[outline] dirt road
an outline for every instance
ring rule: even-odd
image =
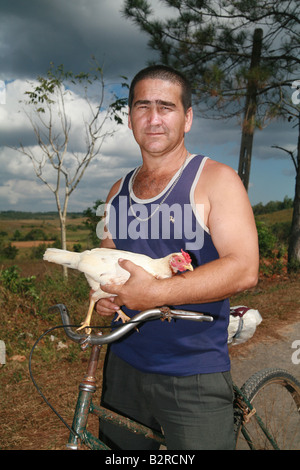
[[[300,315],[296,316],[297,321],[280,328],[274,337],[266,337],[262,340],[254,339],[241,345],[231,347],[232,376],[234,381],[240,386],[255,372],[262,369],[272,367],[279,367],[289,371],[300,381]]]

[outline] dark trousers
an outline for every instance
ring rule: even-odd
[[[230,372],[194,375],[185,377],[178,377],[156,374],[148,374],[140,372],[109,351],[106,360],[104,382],[101,405],[137,421],[155,430],[162,431],[165,435],[167,450],[213,450],[234,450],[233,411],[233,397],[232,384]],[[151,450],[158,449],[159,445],[155,444],[143,437],[139,437],[134,434],[115,425],[100,419],[100,437],[111,449],[134,450],[142,449]]]

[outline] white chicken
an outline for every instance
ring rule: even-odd
[[[168,278],[177,273],[193,269],[190,256],[181,249],[181,253],[173,253],[163,258],[155,259],[145,255],[115,249],[103,248],[97,248],[79,253],[53,248],[48,248],[44,254],[43,259],[47,261],[66,266],[66,267],[79,270],[84,273],[91,288],[94,292],[90,297],[90,302],[87,316],[79,329],[86,328],[87,335],[92,330],[89,328],[92,315],[95,304],[99,299],[112,296],[101,290],[101,285],[110,284],[117,284],[121,285],[127,281],[130,276],[129,272],[120,267],[118,261],[120,258],[128,260],[143,268],[158,279]],[[124,322],[130,318],[119,308],[116,321],[120,319]]]

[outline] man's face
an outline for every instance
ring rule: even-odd
[[[146,79],[137,83],[134,93],[134,97],[131,109],[129,115],[129,128],[132,129],[134,136],[142,151],[152,155],[162,155],[175,150],[181,146],[184,141],[184,134],[190,130],[192,123],[192,111],[191,107],[185,114],[181,99],[181,87],[168,81],[157,79]]]

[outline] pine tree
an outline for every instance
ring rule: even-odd
[[[247,190],[248,188],[254,131],[258,128],[262,129],[267,123],[281,112],[279,104],[284,97],[291,96],[291,83],[299,77],[300,57],[300,21],[295,0],[244,0],[240,1],[226,0],[163,0],[163,4],[170,8],[171,19],[157,19],[158,15],[151,7],[151,2],[144,0],[126,0],[124,8],[125,15],[130,18],[145,32],[150,36],[149,44],[151,48],[159,52],[161,62],[184,72],[193,84],[194,104],[203,116],[219,119],[236,116],[240,119],[242,127],[242,135],[240,153],[239,174]]]

